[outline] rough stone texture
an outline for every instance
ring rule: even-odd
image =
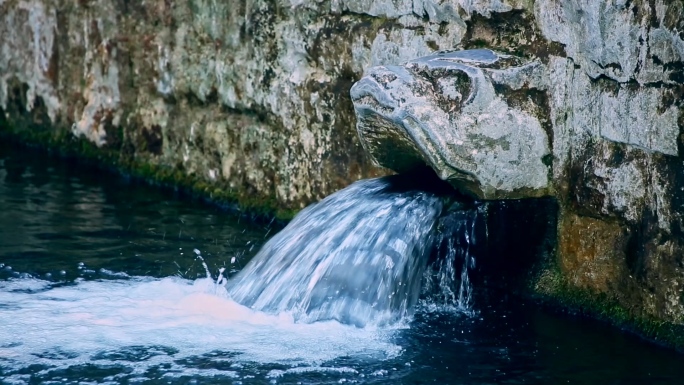
[[[544,162],[550,155],[549,140],[538,119],[531,113],[505,102],[504,96],[496,94],[494,84],[520,90],[523,84],[535,83],[535,69],[540,67],[538,62],[521,65],[515,57],[500,54],[484,49],[476,49],[437,54],[413,60],[402,66],[381,66],[371,68],[363,78],[352,87],[351,94],[357,117],[357,128],[362,142],[378,164],[399,172],[405,172],[426,164],[432,167],[442,179],[449,181],[456,187],[480,199],[496,199],[534,197],[548,194],[550,169]]]
[[[193,0],[106,1],[102,0],[0,0],[0,102],[4,123],[17,129],[67,131],[116,154],[123,162],[130,159],[178,171],[242,198],[274,202],[281,207],[298,208],[355,180],[382,172],[373,167],[356,137],[354,111],[348,90],[370,67],[399,65],[441,50],[485,48],[519,57],[525,63],[539,63],[538,77],[506,72],[488,75],[497,96],[509,109],[524,113],[541,127],[548,141],[550,171],[544,183],[527,181],[536,196],[541,189],[557,198],[559,206],[557,264],[548,268],[558,272],[564,286],[613,299],[633,317],[653,317],[675,324],[684,324],[684,164],[682,159],[684,139],[684,2],[677,0],[315,0],[244,0],[232,2]],[[546,293],[561,295],[553,286]]]
[[[493,64],[477,54],[485,51],[457,51],[410,60],[398,67],[396,62],[368,69],[364,78],[352,88],[360,137],[376,162],[398,172],[425,164],[433,167],[442,178],[480,198],[491,199],[553,195],[559,200],[557,263],[547,268],[558,272],[562,282],[545,290],[552,295],[563,295],[562,291],[579,289],[623,307],[632,318],[663,320],[675,324],[684,324],[684,257],[682,207],[684,201],[682,149],[684,122],[684,2],[623,2],[567,1],[558,0],[501,6],[499,2],[477,2],[478,6],[488,3],[486,10],[459,4],[467,30],[456,49],[484,46],[528,59],[502,69],[486,68]],[[496,90],[496,103],[486,102],[483,107],[468,110],[486,87]],[[531,118],[507,121],[505,117],[522,113]],[[536,146],[530,137],[550,142],[548,147]],[[493,138],[493,133],[506,137],[507,145]],[[366,10],[378,13],[377,5]],[[542,172],[548,163],[551,172]]]
[[[8,0],[0,2],[0,108],[6,111],[23,109],[46,115],[57,129],[67,129],[105,149],[119,152],[122,159],[130,158],[181,171],[249,199],[273,202],[282,207],[298,209],[358,179],[383,173],[371,165],[355,135],[353,109],[347,92],[370,59],[370,46],[376,25],[369,17],[332,13],[330,4],[272,1],[215,2],[202,0],[127,2],[97,1]],[[17,116],[7,114],[11,123]]]

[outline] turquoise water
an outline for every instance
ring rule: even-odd
[[[228,384],[336,384],[341,383],[408,384],[682,384],[684,373],[683,356],[654,346],[596,322],[553,314],[503,292],[472,287],[472,307],[468,311],[418,304],[416,314],[390,324],[361,327],[342,324],[334,320],[302,324],[291,313],[261,313],[232,301],[219,278],[221,268],[228,279],[237,273],[279,229],[265,224],[256,224],[212,206],[94,169],[6,144],[0,144],[0,383],[14,384],[139,383],[162,384],[215,383]]]

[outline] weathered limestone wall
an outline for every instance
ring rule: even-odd
[[[167,166],[237,194],[238,198],[275,202],[280,207],[298,209],[358,179],[379,173],[367,160],[355,133],[353,110],[348,95],[350,87],[370,60],[370,40],[376,33],[377,21],[365,16],[332,11],[329,3],[258,1],[223,2],[209,1],[86,1],[13,0],[0,2],[0,105],[12,122],[26,109],[42,119],[109,150],[117,151],[120,157]]]
[[[655,318],[674,324],[684,324],[684,149],[684,3],[680,0],[261,0],[222,1],[190,0],[111,1],[95,0],[0,0],[0,109],[4,110],[5,126],[17,130],[44,130],[47,123],[56,134],[67,131],[115,154],[118,159],[169,168],[221,191],[230,191],[242,202],[260,201],[295,210],[357,179],[384,172],[374,167],[357,139],[350,89],[369,67],[402,63],[440,50],[486,47],[542,64],[543,82],[498,90],[508,104],[532,112],[549,139],[550,160],[548,193],[559,200],[557,263],[549,267],[538,283],[538,290],[554,295],[577,291],[615,303],[631,317]]]
[[[562,204],[558,248],[560,275],[567,286],[604,294],[621,305],[633,316],[653,317],[678,324],[684,323],[684,179],[682,136],[684,126],[684,1],[615,2],[607,4],[590,1],[566,2],[536,2],[535,13],[546,38],[564,44],[567,57],[552,57],[548,62],[549,74],[550,119],[553,124],[554,174],[556,193]]]

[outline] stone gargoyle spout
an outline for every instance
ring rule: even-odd
[[[512,103],[506,92],[520,96],[529,87],[543,83],[542,66],[539,62],[524,63],[521,59],[485,49],[443,52],[413,60],[401,66],[380,66],[370,68],[362,79],[352,86],[351,93],[357,118],[357,130],[365,148],[379,165],[401,172],[425,165],[432,167],[440,177],[464,192],[480,199],[513,199],[549,195],[550,156],[549,138],[537,116],[523,107],[526,102]]]

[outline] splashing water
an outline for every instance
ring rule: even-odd
[[[469,283],[486,277],[487,267],[504,259],[514,265],[524,254],[486,242],[489,229],[494,241],[509,228],[497,204],[491,213],[451,207],[449,198],[441,203],[442,211],[424,240],[433,244],[422,273],[424,291],[413,317],[398,324],[358,327],[333,320],[305,323],[306,315],[295,321],[293,309],[274,315],[257,311],[232,301],[224,286],[226,274],[234,275],[263,243],[269,229],[243,222],[215,209],[138,186],[122,185],[118,178],[51,159],[0,140],[0,247],[0,384],[296,384],[386,384],[601,383],[680,384],[684,374],[680,356],[589,321],[545,315],[532,303],[476,290]],[[407,189],[388,186],[377,199],[394,199],[394,193],[407,193]],[[347,211],[330,210],[330,224],[335,226]],[[473,309],[473,296],[477,302],[477,317],[464,316],[462,307]],[[361,195],[350,204],[353,208],[366,202]],[[483,214],[490,217],[491,228],[483,228]],[[478,257],[478,275],[473,275],[474,255]],[[478,220],[477,231],[471,226],[475,214]],[[414,178],[423,184],[425,175]],[[516,209],[506,212],[525,215]],[[429,303],[437,312],[423,306]],[[430,206],[432,198],[422,201]]]
[[[282,231],[269,241],[255,257],[238,275],[228,282],[227,289],[233,299],[253,309],[275,314],[289,313],[296,321],[305,322],[332,320],[359,326],[391,324],[412,313],[421,291],[421,280],[435,241],[435,226],[444,208],[445,198],[437,191],[421,191],[408,187],[406,176],[394,176],[357,182],[304,210]],[[445,259],[440,260],[442,272],[435,277],[446,293],[458,282],[462,285],[457,301],[460,308],[469,307],[470,293],[466,266],[460,279],[455,278],[453,264],[462,247],[451,242]],[[445,236],[440,242],[448,242]]]
[[[470,306],[472,289],[467,276],[474,260],[467,250],[474,237],[472,210],[446,209],[451,198],[438,189],[419,190],[411,187],[411,176],[394,176],[357,182],[301,212],[285,229],[272,238],[243,270],[228,280],[222,266],[214,279],[200,249],[191,254],[205,270],[204,278],[197,279],[137,277],[104,269],[98,270],[108,279],[53,283],[22,274],[0,282],[0,375],[15,383],[58,379],[77,382],[82,378],[96,378],[111,383],[138,382],[161,377],[179,380],[196,375],[238,380],[260,376],[270,379],[310,372],[357,376],[365,375],[349,365],[349,359],[366,362],[392,360],[401,355],[403,348],[392,341],[396,332],[407,327],[403,320],[411,314],[422,292],[427,301],[462,311]],[[77,268],[82,272],[98,273],[81,262]]]
[[[422,290],[423,298],[422,305],[426,310],[455,311],[467,314],[473,314],[472,304],[473,290],[469,274],[475,267],[475,257],[472,250],[476,240],[476,225],[478,218],[478,210],[462,210],[458,206],[456,210],[451,209],[439,219],[437,240],[438,256],[430,263],[423,276],[423,285]]]
[[[63,285],[30,278],[0,280],[0,378],[17,383],[26,383],[30,377],[23,374],[29,368],[38,369],[33,379],[69,378],[71,373],[98,375],[97,370],[104,368],[110,371],[105,379],[114,383],[125,381],[139,381],[158,376],[161,369],[168,379],[190,375],[218,376],[237,379],[254,374],[254,367],[280,365],[294,368],[315,370],[322,364],[341,356],[360,357],[384,360],[399,355],[402,348],[387,341],[390,330],[361,329],[332,321],[313,324],[299,324],[286,315],[270,315],[248,309],[221,295],[214,280],[204,278],[193,281],[174,277],[160,279],[143,277],[135,277],[125,280],[79,281],[74,284]],[[345,370],[345,365],[329,366],[324,370]],[[218,368],[213,372],[203,367]]]

